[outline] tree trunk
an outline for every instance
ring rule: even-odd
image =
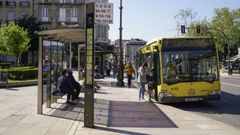
[[[17,57],[17,67],[20,67],[20,61],[21,55]]]

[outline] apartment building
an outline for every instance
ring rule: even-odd
[[[4,22],[8,23],[17,19],[17,18],[21,18],[25,16],[31,16],[33,15],[33,11],[34,7],[33,0],[0,0],[0,24],[2,24]]]
[[[34,16],[38,18],[39,22],[43,23],[42,24],[42,29],[44,30],[49,29],[71,27],[73,28],[74,27],[84,28],[85,24],[85,0],[35,0]]]

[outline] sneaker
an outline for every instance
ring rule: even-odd
[[[142,100],[145,100],[143,97]]]

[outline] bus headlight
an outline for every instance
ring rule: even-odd
[[[160,95],[160,96],[165,97],[172,97],[174,95],[170,94],[167,90],[161,90]]]
[[[212,91],[212,92],[208,94],[210,95],[220,95],[221,93],[221,91]]]

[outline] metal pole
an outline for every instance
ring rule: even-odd
[[[39,45],[38,60],[38,87],[37,102],[37,112],[38,114],[42,114],[43,110],[42,112],[43,109],[42,107],[43,101],[43,78],[42,74],[43,75],[42,71],[43,59],[43,55],[42,51],[43,45],[42,36],[40,36],[39,39]]]
[[[70,63],[69,67],[72,68],[72,43],[70,41]]]
[[[230,76],[230,44],[229,46],[230,43],[228,41],[228,73]]]
[[[80,45],[78,45],[78,80],[80,80],[81,76],[81,74],[80,71],[81,73],[80,68]]]
[[[119,37],[120,52],[120,59],[118,65],[118,80],[116,85],[122,87],[124,86],[123,77],[124,77],[123,74],[123,52],[122,48],[123,50],[122,45],[122,29],[123,31],[122,24],[122,12],[123,8],[122,4],[122,0],[120,0],[120,8],[119,6],[120,12],[120,26],[119,31],[120,39]]]

